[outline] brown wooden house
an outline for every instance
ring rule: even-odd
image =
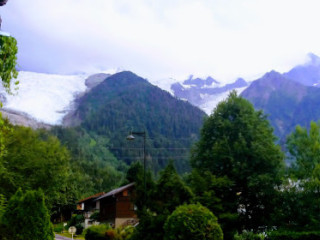
[[[102,195],[94,200],[96,202],[96,206],[99,206],[100,216],[100,221],[109,223],[117,227],[124,225],[133,224],[138,221],[133,200],[135,184],[131,183],[129,184],[113,190],[107,193]]]
[[[96,211],[99,211],[99,205],[96,205],[100,202],[96,202],[95,199],[96,199],[104,194],[105,194],[105,192],[101,192],[78,201],[77,206],[77,212],[83,214],[84,218],[85,218],[84,227],[85,228],[89,227],[90,226],[95,223],[90,218],[92,214]]]

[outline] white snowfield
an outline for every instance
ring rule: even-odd
[[[1,85],[0,93],[5,95],[6,99],[3,108],[19,111],[26,113],[37,120],[37,121],[53,125],[61,124],[63,118],[70,107],[76,95],[86,90],[85,80],[89,75],[63,75],[47,74],[30,72],[20,71],[17,80],[20,82],[18,86],[19,87],[18,91],[13,91],[14,95],[7,95]]]
[[[226,100],[232,90],[228,91],[219,94],[211,95],[203,95],[202,98],[204,103],[199,106],[199,107],[209,115],[214,111],[219,102]],[[238,95],[239,95],[248,87],[241,87],[243,88],[238,88],[232,89],[235,90],[236,90]]]
[[[73,103],[77,95],[86,91],[85,81],[91,74],[65,75],[50,74],[20,71],[17,80],[20,82],[18,91],[13,91],[15,95],[7,95],[0,83],[0,94],[5,96],[5,100],[3,104],[4,109],[18,111],[27,114],[39,122],[52,125],[61,125],[63,118],[73,107]],[[202,95],[203,103],[199,107],[204,110],[207,114],[211,113],[219,102],[227,98],[229,91],[223,93],[214,95]],[[162,79],[157,81],[151,80],[152,83],[163,89],[168,91],[173,95],[171,88],[171,84],[178,81],[169,77],[168,79]],[[246,88],[237,88],[238,94],[239,94]],[[102,71],[105,73],[116,73],[112,71]]]

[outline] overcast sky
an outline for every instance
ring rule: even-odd
[[[240,76],[250,80],[272,69],[282,72],[287,71],[293,66],[304,61],[307,53],[312,52],[320,56],[320,0],[172,0],[9,0],[6,6],[0,8],[2,19],[2,30],[9,32],[18,40],[19,50],[18,61],[21,69],[40,72],[60,73],[91,72],[117,68],[130,70],[145,78],[153,79],[170,78],[179,78],[192,74],[200,76],[210,75],[221,81],[231,81]]]

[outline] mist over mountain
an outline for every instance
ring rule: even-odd
[[[309,86],[319,86],[320,80],[320,58],[314,54],[313,53],[309,53],[308,55],[309,61],[302,65],[299,65],[295,67],[288,72],[283,74],[285,75],[284,76],[297,82],[301,83],[302,85]]]

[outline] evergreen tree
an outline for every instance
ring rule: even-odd
[[[150,186],[149,179],[147,178],[147,195],[147,199],[145,202],[141,201],[142,205],[138,205],[138,216],[140,221],[133,239],[158,240],[162,240],[164,235],[163,228],[165,222],[168,217],[176,207],[184,203],[190,203],[193,199],[193,194],[188,186],[186,186],[176,171],[171,161],[165,169],[160,172],[160,176],[155,185]],[[136,188],[137,199],[141,199],[144,193],[142,191],[143,187],[141,179],[144,178],[138,177]],[[137,172],[139,176],[143,173],[139,167],[134,166],[135,171],[130,171],[130,173]]]
[[[176,207],[185,203],[190,203],[193,199],[194,196],[190,188],[183,182],[181,178],[178,174],[171,160],[164,170],[160,172],[160,176],[157,182],[156,187],[156,191],[153,196],[154,200],[153,206],[153,210],[158,213],[165,213],[170,214]]]
[[[259,226],[264,226],[268,224],[273,207],[272,203],[273,197],[276,193],[275,187],[281,183],[281,175],[284,164],[283,159],[284,158],[279,146],[275,146],[275,137],[272,129],[264,114],[260,111],[255,111],[252,105],[246,100],[238,96],[234,90],[226,100],[218,104],[215,110],[205,121],[201,132],[201,136],[199,142],[195,146],[192,152],[191,162],[192,166],[202,174],[208,171],[216,177],[220,178],[224,178],[231,182],[230,188],[223,193],[216,193],[218,198],[223,199],[223,205],[227,212],[236,214],[239,213],[240,228],[251,229],[257,230]],[[228,198],[224,198],[227,194]]]
[[[50,217],[44,201],[44,196],[42,190],[34,191],[27,191],[23,193],[20,188],[12,197],[9,201],[5,212],[2,219],[4,230],[1,234],[4,237],[11,240],[24,240],[28,239],[39,240],[54,240],[53,228],[50,221]]]

